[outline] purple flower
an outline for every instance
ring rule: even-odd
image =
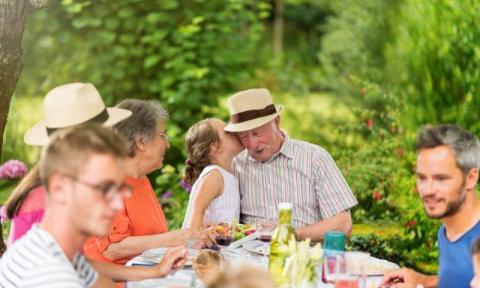
[[[180,184],[181,187],[185,190],[190,193],[192,188],[192,187],[193,186],[188,183],[183,179],[182,179],[179,184]]]
[[[0,166],[0,179],[2,179],[9,180],[22,178],[26,173],[27,172],[27,168],[24,163],[18,160],[9,160]]]
[[[173,192],[170,190],[168,190],[168,191],[163,194],[162,194],[160,198],[163,199],[168,199],[172,197],[173,196]]]

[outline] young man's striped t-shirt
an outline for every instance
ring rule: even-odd
[[[59,287],[92,287],[97,280],[98,274],[89,263],[84,256],[78,253],[75,255],[73,263],[69,261],[61,248],[55,240],[49,233],[38,226],[34,226],[27,234],[10,247],[7,250],[0,260],[0,287],[47,287],[52,288]]]

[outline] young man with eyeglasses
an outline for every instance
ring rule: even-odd
[[[55,132],[49,144],[43,149],[40,164],[40,176],[47,193],[46,210],[41,224],[35,226],[23,237],[10,247],[0,260],[0,287],[114,287],[113,281],[99,276],[80,252],[86,239],[92,236],[103,236],[109,233],[115,215],[123,206],[123,198],[130,196],[131,190],[123,181],[125,176],[124,161],[127,155],[126,142],[121,136],[109,129],[90,124]],[[165,270],[165,275],[173,268],[186,258],[180,255],[171,259]]]

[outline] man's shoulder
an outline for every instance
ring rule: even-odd
[[[1,274],[0,279],[0,283],[23,283],[26,281],[32,281],[39,277],[45,277],[45,273],[48,271],[58,271],[58,269],[54,269],[60,264],[59,258],[55,256],[47,242],[43,241],[45,239],[39,238],[37,233],[28,233],[8,249],[2,257],[0,263],[0,268]]]
[[[303,140],[293,139],[289,139],[290,143],[289,147],[292,151],[294,153],[307,154],[316,156],[321,157],[325,157],[330,155],[328,151],[324,148],[316,144],[312,143]]]
[[[437,240],[439,240],[443,237],[445,237],[445,226],[442,224],[441,224],[438,229],[437,232]]]
[[[247,150],[245,149],[239,153],[235,156],[233,160],[235,166],[236,165],[241,164],[246,162],[248,159],[249,155]]]
[[[6,251],[2,258],[2,265],[7,263],[12,260],[16,262],[20,261],[24,261],[26,267],[42,266],[47,262],[51,262],[57,260],[57,254],[61,252],[59,250],[58,253],[53,252],[60,249],[56,247],[56,243],[49,239],[49,235],[45,235],[45,232],[37,227],[33,227],[26,235],[18,240],[10,247]]]

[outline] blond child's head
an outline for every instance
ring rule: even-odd
[[[246,266],[230,267],[219,274],[215,281],[208,286],[208,288],[275,288],[275,284],[267,272],[256,267],[250,266]]]
[[[188,156],[188,158],[185,163],[184,180],[188,183],[193,184],[197,179],[203,169],[210,164],[214,164],[221,159],[232,158],[243,149],[238,139],[234,134],[224,131],[226,124],[224,121],[214,118],[207,118],[209,119],[202,120],[193,125],[188,131],[186,137],[185,146]]]
[[[480,238],[478,238],[474,243],[472,249],[473,264],[474,272],[474,277],[471,282],[470,284],[472,288],[480,288]]]

